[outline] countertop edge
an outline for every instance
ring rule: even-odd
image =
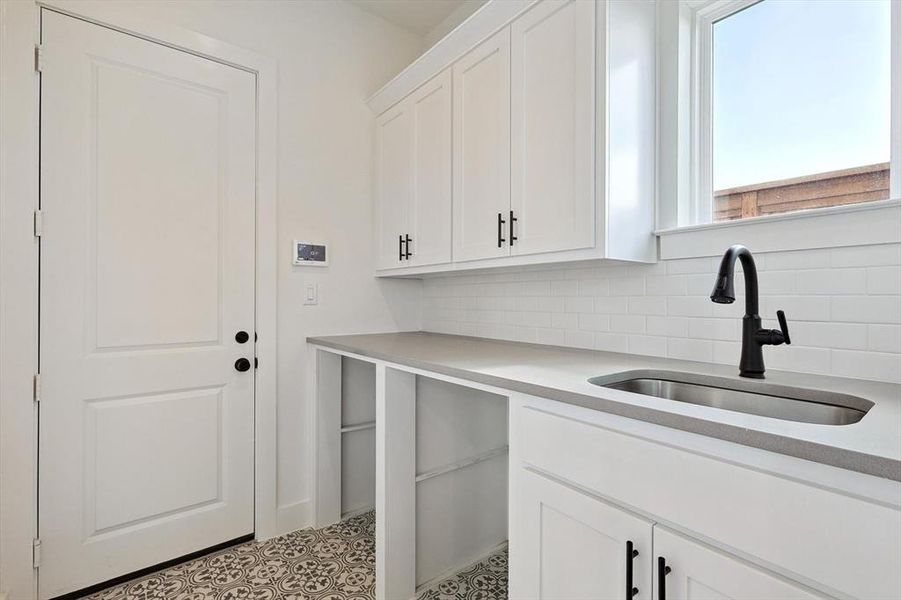
[[[704,436],[878,477],[901,482],[901,461],[776,434],[755,431],[731,425],[623,403],[606,399],[467,370],[356,347],[323,337],[308,337],[307,342],[313,345],[332,349],[408,367],[544,398]]]

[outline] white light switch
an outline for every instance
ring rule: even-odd
[[[303,305],[318,305],[318,285],[315,283],[306,283],[305,285],[304,300]]]

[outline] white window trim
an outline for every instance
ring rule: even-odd
[[[661,98],[681,99],[675,112],[661,111],[661,127],[689,135],[673,135],[678,147],[671,149],[661,148],[661,153],[671,153],[669,162],[661,156],[661,165],[668,164],[677,171],[676,180],[688,182],[678,193],[658,199],[680,205],[660,208],[658,223],[661,259],[718,255],[723,245],[740,241],[761,252],[901,242],[901,2],[891,2],[892,54],[890,160],[890,199],[885,201],[816,209],[723,222],[711,222],[712,202],[711,56],[713,23],[760,0],[681,0],[674,22],[662,22],[661,35],[675,36],[682,64],[669,64],[677,70],[672,79],[689,94],[672,93]],[[666,123],[662,117],[666,113],[676,115],[675,123]],[[683,63],[690,58],[689,68]]]

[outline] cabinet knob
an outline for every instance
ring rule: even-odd
[[[244,372],[248,371],[251,367],[250,361],[246,358],[243,357],[236,360],[234,364],[235,369],[240,372]]]

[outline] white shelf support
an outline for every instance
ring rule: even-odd
[[[416,573],[416,501],[415,478],[416,460],[415,456],[416,438],[416,376],[412,373],[376,364],[376,494],[376,600],[406,600],[414,597]]]
[[[317,349],[314,353],[316,364],[315,370],[316,386],[316,439],[317,457],[315,465],[316,481],[315,527],[322,527],[341,521],[342,493],[341,487],[342,473],[341,417],[342,395],[342,357],[338,354]]]
[[[416,476],[415,482],[418,483],[445,474],[457,471],[462,469],[508,453],[508,446],[497,448],[463,459],[459,461],[432,469]]]

